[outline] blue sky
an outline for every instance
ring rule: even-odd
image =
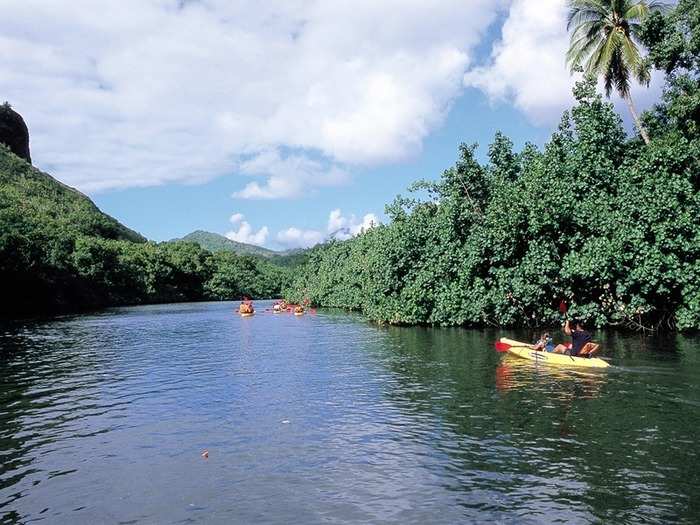
[[[528,140],[541,146],[549,136],[550,126],[535,126],[524,115],[506,103],[491,105],[486,96],[478,90],[470,88],[457,99],[445,122],[427,137],[419,153],[403,161],[377,167],[354,169],[351,181],[344,185],[319,189],[307,196],[295,199],[273,200],[256,200],[234,199],[230,196],[239,185],[234,173],[200,185],[170,184],[145,188],[136,188],[98,193],[91,197],[100,208],[151,239],[160,241],[182,236],[196,229],[200,229],[224,234],[233,227],[228,218],[235,212],[242,213],[255,230],[265,225],[272,231],[279,231],[293,225],[301,229],[324,229],[331,209],[340,208],[344,215],[361,216],[372,211],[382,219],[384,206],[418,178],[436,178],[456,160],[459,142],[480,143],[479,156],[483,161],[487,151],[487,147],[497,130],[504,132],[520,147]],[[268,242],[269,247],[280,248],[278,244]]]
[[[459,142],[478,142],[481,159],[497,129],[511,137],[518,148],[527,140],[542,146],[570,102],[572,80],[563,62],[568,39],[565,29],[566,0],[433,0],[284,1],[160,0],[104,0],[98,9],[90,0],[47,2],[40,0],[8,0],[0,24],[0,45],[8,52],[0,55],[0,99],[9,100],[29,124],[34,165],[88,194],[100,208],[151,239],[162,242],[200,228],[276,249],[312,245],[340,228],[349,236],[383,218],[383,207],[417,178],[435,178],[454,162]],[[658,75],[649,89],[635,88],[633,94],[642,110],[659,96]],[[614,101],[626,120],[625,107]]]

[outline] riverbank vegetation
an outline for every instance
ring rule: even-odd
[[[153,243],[103,213],[84,195],[41,172],[0,144],[0,273],[3,291],[0,302],[0,315],[13,317],[32,314],[82,310],[106,306],[182,301],[238,299],[242,297],[275,297],[287,280],[288,271],[254,256],[241,256],[231,253],[212,253],[191,242]]]
[[[574,87],[575,106],[562,116],[561,123],[542,150],[530,144],[515,152],[512,141],[498,133],[489,147],[487,164],[476,160],[476,145],[461,145],[457,162],[437,180],[414,183],[409,196],[399,197],[385,209],[390,221],[345,242],[330,242],[313,250],[285,294],[294,302],[307,298],[315,305],[357,309],[373,320],[387,323],[483,326],[542,325],[560,322],[559,303],[567,300],[571,313],[599,326],[610,325],[638,328],[674,328],[682,330],[700,329],[700,6],[695,1],[682,0],[668,13],[651,12],[634,31],[650,51],[642,66],[653,66],[666,73],[663,100],[641,118],[650,138],[649,145],[639,136],[628,138],[612,105],[596,92],[596,79],[589,76]],[[615,70],[610,84],[625,96],[621,56],[609,55]]]
[[[542,150],[529,143],[516,152],[510,139],[498,132],[488,150],[488,162],[478,162],[476,144],[461,144],[457,161],[436,180],[416,181],[407,196],[399,196],[385,209],[390,221],[349,240],[328,243],[274,264],[265,258],[222,251],[214,253],[192,242],[153,243],[99,211],[87,197],[44,174],[0,144],[0,274],[3,290],[0,315],[7,316],[86,309],[115,305],[278,296],[282,290],[293,303],[310,300],[313,304],[359,310],[374,320],[385,323],[481,326],[545,325],[560,322],[559,304],[566,300],[571,314],[595,324],[645,328],[699,329],[700,317],[700,5],[691,0],[682,0],[665,13],[635,8],[636,2],[624,1],[627,22],[596,11],[617,3],[580,0],[570,20],[573,36],[569,64],[590,74],[574,87],[575,106],[564,114],[558,127]],[[629,77],[644,80],[651,66],[666,74],[662,101],[638,119],[629,96]],[[620,118],[597,91],[596,78],[600,76],[607,92],[614,90],[627,99],[641,135],[627,138]],[[628,48],[638,40],[649,50],[646,57]]]

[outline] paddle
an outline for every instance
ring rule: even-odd
[[[494,345],[497,352],[507,352],[511,345],[509,345],[500,341],[496,341]]]
[[[559,309],[560,313],[566,316],[566,315],[568,311],[568,307],[566,301],[562,299],[560,302],[559,307]]]
[[[519,345],[511,345],[507,343],[499,341],[498,341],[494,343],[495,350],[498,352],[506,352],[511,348],[523,348],[530,349],[530,347],[529,346]]]

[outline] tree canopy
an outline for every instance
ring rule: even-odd
[[[488,150],[488,163],[478,162],[475,145],[461,145],[456,163],[436,180],[418,182],[411,189],[421,193],[397,198],[386,210],[391,221],[345,242],[330,242],[313,250],[285,293],[292,300],[309,299],[313,304],[358,310],[380,323],[479,326],[532,326],[557,324],[562,320],[558,308],[562,299],[568,303],[570,314],[601,327],[700,329],[700,95],[699,83],[700,5],[690,0],[682,0],[670,13],[651,13],[635,31],[649,47],[649,61],[667,72],[663,100],[643,118],[654,134],[648,146],[628,137],[611,104],[596,93],[596,79],[590,75],[574,87],[575,106],[563,115],[559,126],[542,150],[530,144],[515,152],[512,141],[498,132]]]

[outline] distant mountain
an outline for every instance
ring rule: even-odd
[[[225,251],[232,252],[242,255],[254,255],[269,258],[283,254],[278,252],[254,245],[234,241],[222,235],[201,230],[197,230],[177,240],[182,240],[197,243],[203,248],[214,253]]]
[[[342,227],[331,233],[328,238],[336,240],[344,240],[349,238],[353,236],[352,232],[349,227]]]
[[[277,251],[250,244],[234,241],[222,235],[201,230],[197,230],[179,239],[173,239],[174,241],[179,240],[187,241],[196,243],[203,248],[214,253],[225,251],[232,252],[241,255],[251,255],[265,258],[276,264],[281,266],[292,267],[297,266],[305,262],[307,250],[297,248],[283,251]]]

